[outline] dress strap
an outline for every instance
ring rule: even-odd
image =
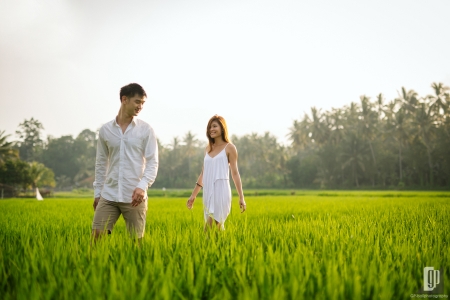
[[[227,143],[227,145],[223,148],[226,149],[226,147],[231,143]]]

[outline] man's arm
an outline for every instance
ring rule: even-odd
[[[156,178],[158,167],[158,148],[156,136],[152,128],[149,135],[146,139],[145,144],[144,154],[145,162],[145,167],[143,176],[137,187],[145,191],[148,187],[152,185]]]
[[[100,198],[101,192],[103,188],[106,176],[106,173],[108,165],[108,157],[109,153],[108,148],[102,134],[101,129],[99,133],[99,138],[97,144],[96,158],[95,169],[95,180],[93,184],[94,188],[94,198]]]

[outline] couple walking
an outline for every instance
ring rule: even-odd
[[[111,232],[121,213],[125,220],[127,229],[131,235],[140,239],[144,236],[147,207],[147,189],[155,182],[158,166],[158,147],[155,133],[152,127],[144,121],[135,118],[143,108],[147,96],[144,90],[139,84],[132,83],[120,89],[120,99],[121,105],[118,114],[115,119],[102,126],[99,132],[95,167],[94,196],[94,217],[92,227],[92,235],[96,239],[107,233]],[[236,148],[229,140],[227,126],[223,117],[216,115],[209,120],[206,133],[208,140],[208,144],[205,150],[204,165],[191,196],[187,201],[187,208],[192,209],[195,200],[201,188],[203,188],[203,204],[205,223],[205,230],[216,227],[224,230],[224,223],[230,212],[231,206],[231,191],[229,181],[229,175],[230,171],[240,198],[239,203],[242,213],[247,209],[243,194],[241,181],[237,164],[238,156]]]

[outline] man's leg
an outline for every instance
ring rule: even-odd
[[[146,200],[139,205],[132,208],[131,203],[120,203],[120,209],[126,223],[126,227],[132,238],[137,238],[140,244],[140,241],[144,235],[146,222],[147,202],[148,200]]]
[[[101,197],[95,211],[94,217],[92,225],[92,236],[96,242],[101,236],[106,234],[107,232],[111,232],[114,226],[120,215],[120,210],[116,202],[107,200]]]

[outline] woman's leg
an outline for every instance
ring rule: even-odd
[[[208,230],[216,228],[220,231],[221,227],[221,224],[212,217],[210,216],[208,216],[207,220],[204,227],[204,231],[207,232]]]

